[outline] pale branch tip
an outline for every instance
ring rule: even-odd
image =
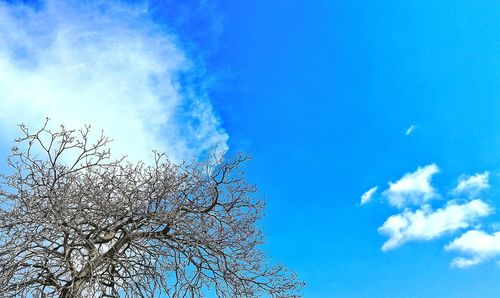
[[[219,297],[298,297],[303,284],[294,274],[279,265],[271,266],[259,247],[265,241],[255,222],[261,218],[264,205],[262,200],[255,198],[256,187],[246,182],[240,165],[250,158],[242,153],[229,158],[216,153],[202,162],[195,161],[176,164],[168,160],[166,154],[155,152],[152,163],[129,163],[124,158],[111,160],[110,141],[103,133],[94,142],[90,141],[90,125],[78,130],[70,130],[63,126],[56,131],[49,130],[47,120],[42,128],[32,133],[25,125],[20,125],[21,137],[17,139],[8,162],[12,173],[3,175],[0,191],[0,297],[159,297],[162,293],[168,297],[201,297],[205,291],[211,291]]]

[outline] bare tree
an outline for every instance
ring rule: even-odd
[[[249,158],[243,154],[224,160],[221,154],[215,153],[205,161],[177,164],[170,162],[164,154],[154,153],[154,162],[133,164],[123,159],[112,161],[108,147],[109,139],[102,136],[95,142],[89,141],[89,127],[76,131],[63,128],[53,132],[45,126],[40,130],[33,132],[21,124],[22,137],[17,139],[8,162],[12,171],[4,176],[0,193],[0,297],[157,297],[163,295],[170,297],[200,297],[208,289],[221,297],[252,297],[266,295],[273,297],[297,297],[303,284],[281,266],[267,266],[266,256],[258,249],[264,238],[255,225],[261,214],[263,202],[253,197],[255,187],[246,183],[239,165]]]

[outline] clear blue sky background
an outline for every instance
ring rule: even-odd
[[[380,193],[406,173],[415,171],[417,167],[435,163],[441,170],[431,183],[442,195],[432,207],[440,208],[462,174],[470,175],[490,171],[489,187],[480,197],[494,208],[500,206],[500,3],[496,1],[440,1],[430,0],[408,1],[299,1],[169,0],[152,2],[150,7],[158,20],[166,24],[192,59],[204,65],[203,78],[210,78],[208,92],[214,110],[229,138],[230,153],[245,151],[254,157],[246,166],[249,180],[257,185],[267,202],[266,216],[260,223],[267,236],[266,250],[273,260],[286,264],[306,282],[304,297],[497,297],[500,292],[500,268],[493,259],[469,268],[452,268],[449,262],[458,255],[443,248],[467,229],[454,232],[432,240],[410,242],[384,253],[381,248],[387,237],[376,231],[389,216],[401,211],[387,204]],[[376,184],[380,190],[371,203],[360,206],[360,196]],[[500,220],[497,211],[482,222],[493,233]],[[417,128],[409,135],[404,134],[412,124]],[[201,2],[207,3],[202,10],[198,9]]]
[[[386,239],[376,231],[387,217],[398,212],[378,201],[362,207],[357,205],[361,194],[374,185],[385,190],[388,181],[395,181],[405,173],[430,163],[436,163],[441,169],[432,184],[445,192],[453,188],[459,175],[490,171],[490,187],[484,199],[493,205],[498,204],[500,160],[500,4],[496,1],[353,1],[215,1],[215,10],[222,27],[215,41],[198,33],[207,31],[207,16],[198,16],[201,21],[179,27],[183,35],[204,51],[208,72],[219,76],[211,97],[230,137],[229,146],[233,151],[244,150],[255,158],[247,167],[249,177],[267,198],[267,213],[262,225],[268,236],[266,248],[274,258],[294,269],[307,283],[304,293],[306,297],[497,297],[500,290],[500,270],[493,261],[465,269],[451,268],[449,264],[454,254],[443,249],[457,234],[453,233],[435,240],[409,243],[389,252],[382,252],[380,248]],[[417,126],[413,134],[405,137],[405,131],[412,123]]]

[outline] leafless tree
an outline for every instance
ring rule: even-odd
[[[17,140],[8,161],[11,171],[4,175],[0,195],[0,297],[160,297],[199,297],[208,291],[220,297],[298,297],[303,283],[281,266],[268,266],[265,255],[258,249],[264,238],[255,225],[261,214],[263,203],[254,197],[255,188],[246,182],[239,166],[249,158],[243,154],[224,160],[221,154],[213,153],[205,162],[173,163],[163,154],[154,153],[154,162],[130,164],[125,158],[112,160],[108,147],[110,140],[102,135],[96,142],[90,141],[88,126],[80,130],[69,130],[62,126],[57,132],[44,127],[34,133],[21,124],[22,137]]]

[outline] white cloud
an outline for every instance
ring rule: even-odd
[[[432,177],[435,173],[439,172],[439,168],[433,163],[422,168],[420,166],[414,173],[407,173],[395,183],[389,182],[389,188],[383,193],[388,199],[389,203],[393,206],[400,208],[410,205],[420,205],[437,196],[437,195],[434,189],[430,184]]]
[[[408,127],[405,133],[406,136],[408,136],[412,134],[415,130],[418,127],[415,125],[410,125],[412,126]]]
[[[367,191],[361,196],[361,202],[360,204],[362,205],[369,202],[378,189],[378,186],[376,186],[371,188]]]
[[[421,210],[413,211],[406,209],[401,213],[396,215],[390,216],[378,230],[382,234],[386,235],[390,238],[383,245],[382,250],[385,251],[396,248],[409,241],[422,240],[430,240],[438,237],[446,233],[469,227],[476,222],[477,219],[487,216],[492,212],[492,208],[487,204],[480,200],[474,200],[464,204],[460,205],[450,201],[446,207],[433,211],[429,205],[424,205]]]
[[[452,192],[454,195],[466,194],[470,196],[474,196],[483,190],[488,188],[490,186],[488,181],[489,177],[489,172],[485,172],[481,174],[480,173],[470,176],[463,176],[459,177],[458,184]]]
[[[466,255],[469,257],[457,257],[452,262],[452,266],[463,268],[472,266],[480,263],[486,260],[500,256],[500,232],[497,232],[490,234],[480,230],[472,230],[465,233],[459,237],[453,240],[450,244],[445,247],[446,250],[457,251]]]
[[[144,4],[125,4],[113,1],[46,0],[37,10],[20,4],[0,3],[0,123],[11,135],[17,132],[14,125],[22,122],[33,128],[41,127],[44,118],[50,116],[52,125],[62,123],[70,127],[79,128],[85,123],[90,124],[98,131],[104,129],[105,133],[114,139],[113,150],[120,154],[128,154],[131,159],[147,159],[152,149],[166,151],[172,159],[177,160],[197,155],[219,143],[225,149],[227,137],[220,124],[202,87],[181,78],[188,75],[195,75],[197,67],[187,57],[174,36],[168,33],[166,28],[151,18]]]

